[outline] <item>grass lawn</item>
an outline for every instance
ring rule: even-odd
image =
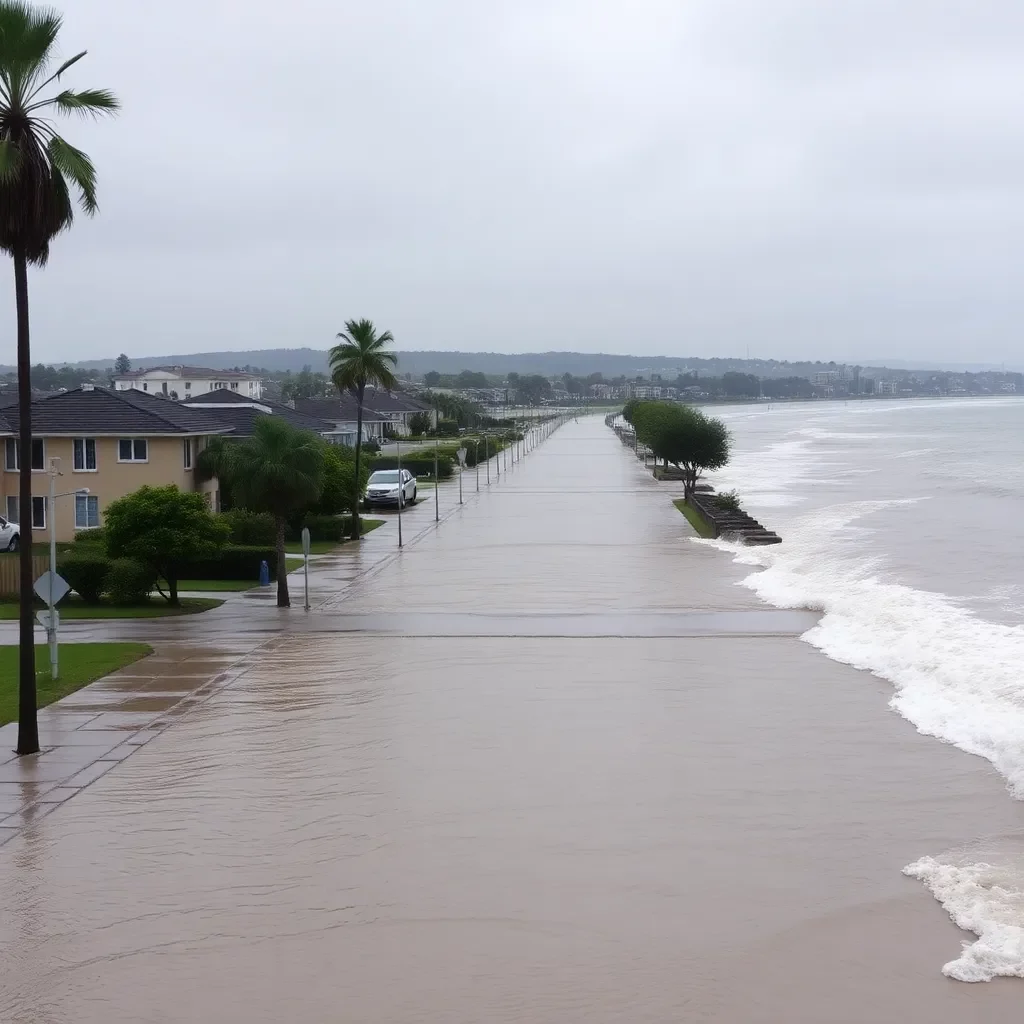
[[[248,590],[260,585],[258,580],[218,580],[200,579],[198,580],[179,580],[178,585],[179,592],[196,591],[223,592],[235,592]]]
[[[172,607],[161,598],[151,599],[143,605],[119,606],[110,604],[90,605],[84,603],[75,594],[61,602],[58,609],[62,620],[84,619],[150,618],[191,614],[208,610],[222,604],[222,600],[201,598],[182,598],[180,606]],[[18,618],[19,601],[1,601],[0,606],[0,620],[13,620]]]
[[[707,523],[696,509],[686,504],[685,499],[677,499],[673,503],[678,510],[686,517],[690,524],[701,537],[708,538],[714,538],[714,531],[710,524]]]
[[[84,643],[80,644],[61,644],[59,651],[59,678],[55,683],[50,676],[48,647],[38,644],[35,652],[36,666],[37,706],[41,708],[114,671],[141,659],[152,652],[152,648],[142,643]],[[0,725],[16,720],[18,712],[18,661],[19,651],[17,645],[2,645],[0,649]]]

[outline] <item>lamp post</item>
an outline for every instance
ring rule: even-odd
[[[457,450],[457,455],[459,462],[459,503],[463,505],[463,485],[462,476],[465,465],[467,453],[467,449],[463,446]]]
[[[434,476],[435,504],[435,522],[439,522],[439,500],[438,491],[439,487],[438,466],[438,438],[435,430]]]
[[[487,485],[489,486],[490,482],[490,467],[489,444],[489,436],[485,434],[485,453]]]
[[[402,548],[403,544],[402,531],[402,511],[404,491],[402,483],[401,457],[400,444],[400,438],[396,436],[396,442],[397,464],[399,488],[398,517],[398,547]]]
[[[478,436],[474,441],[475,474],[476,487],[476,491],[479,492],[479,458],[478,456],[479,440]]]

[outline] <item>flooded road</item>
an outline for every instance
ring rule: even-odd
[[[148,1022],[455,1022],[508,1021],[951,1022],[1013,1019],[1023,994],[1014,982],[968,987],[943,979],[939,967],[955,952],[959,934],[928,894],[899,870],[922,853],[1016,825],[1020,813],[986,763],[922,737],[886,708],[887,684],[826,660],[796,638],[808,618],[766,609],[736,583],[739,570],[718,552],[694,542],[666,487],[648,478],[598,417],[565,426],[478,497],[467,474],[466,502],[436,527],[424,516],[398,554],[391,524],[368,537],[366,562],[333,590],[321,584],[312,613],[264,611],[247,619],[262,630],[232,678],[67,802],[0,847],[0,1019],[21,1024]],[[195,627],[204,644],[215,644],[212,618]]]

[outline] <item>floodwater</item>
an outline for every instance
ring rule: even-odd
[[[17,1024],[149,1022],[589,1022],[977,1022],[1015,1019],[1024,994],[1019,982],[959,985],[939,973],[963,937],[924,888],[900,869],[924,853],[1019,826],[1019,809],[987,762],[922,736],[888,708],[889,683],[829,660],[796,638],[807,616],[781,617],[736,583],[746,573],[721,552],[692,542],[685,520],[597,417],[566,426],[478,496],[467,473],[466,503],[436,526],[410,513],[411,542],[318,600],[313,612],[271,613],[274,628],[225,685],[91,785],[0,848],[0,1019]],[[396,539],[391,522],[373,543]]]

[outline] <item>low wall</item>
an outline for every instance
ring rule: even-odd
[[[781,543],[781,538],[773,531],[768,530],[751,516],[741,510],[722,509],[712,499],[713,495],[699,492],[691,496],[689,503],[713,529],[716,537],[729,540],[736,540],[747,544],[762,545]]]
[[[18,598],[20,593],[20,556],[14,553],[0,555],[0,598]],[[32,555],[32,577],[34,581],[49,568],[49,555]]]

